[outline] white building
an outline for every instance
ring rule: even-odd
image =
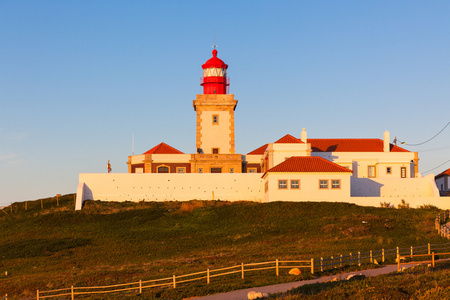
[[[441,196],[450,196],[450,168],[435,176],[435,181],[438,188]]]
[[[81,174],[77,194],[77,209],[81,209],[82,202],[87,199],[114,201],[154,201],[177,200],[181,201],[195,199],[205,200],[216,199],[232,201],[239,200],[262,201],[341,201],[378,206],[380,202],[391,202],[410,201],[411,205],[430,204],[437,205],[439,193],[436,187],[433,176],[421,177],[418,171],[418,154],[389,143],[389,131],[384,132],[383,139],[372,138],[366,139],[336,138],[328,139],[308,139],[306,130],[300,131],[300,139],[288,134],[274,142],[266,144],[245,155],[235,153],[234,114],[238,102],[232,94],[228,94],[229,80],[226,76],[227,65],[217,57],[217,52],[214,48],[212,58],[202,65],[204,78],[202,78],[203,94],[197,95],[192,105],[196,113],[196,153],[186,154],[164,143],[157,145],[141,155],[128,156],[128,174]]]

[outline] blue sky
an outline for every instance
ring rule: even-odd
[[[79,173],[106,172],[107,159],[111,161],[113,172],[127,172],[126,161],[132,150],[132,133],[135,137],[135,154],[142,153],[163,141],[187,154],[195,151],[195,114],[191,101],[202,91],[199,82],[202,73],[201,64],[211,57],[214,29],[220,58],[229,65],[230,91],[239,101],[235,114],[237,153],[245,153],[289,133],[297,137],[305,126],[310,138],[381,138],[385,130],[410,144],[421,143],[434,135],[449,122],[450,94],[450,1],[55,1],[0,1],[0,205],[75,192]],[[435,139],[421,146],[404,148],[419,152],[421,173],[444,164],[430,173],[439,173],[450,166],[450,141],[450,126]]]

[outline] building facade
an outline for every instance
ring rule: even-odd
[[[437,187],[439,190],[441,196],[450,196],[450,168],[446,170],[435,176],[435,180]]]
[[[437,204],[436,199],[439,195],[433,176],[421,177],[418,171],[418,155],[391,143],[389,131],[384,131],[383,139],[375,138],[332,138],[328,139],[308,138],[304,127],[298,137],[288,134],[273,142],[269,142],[246,154],[236,153],[235,136],[235,113],[238,102],[229,91],[228,65],[216,56],[218,50],[214,49],[211,58],[202,65],[203,75],[201,82],[204,94],[198,94],[193,102],[196,126],[195,153],[187,154],[165,143],[160,143],[144,153],[128,157],[128,174],[81,174],[77,195],[77,208],[81,209],[81,203],[87,199],[115,201],[154,201],[206,199],[265,201],[342,201],[371,206],[383,199],[400,202],[409,199],[413,203]],[[448,190],[448,175],[444,174],[435,180],[443,180],[442,187]]]

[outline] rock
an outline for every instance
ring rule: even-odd
[[[339,280],[338,277],[334,277],[328,282],[337,282]]]
[[[403,272],[405,270],[409,268],[410,267],[401,267],[401,271]]]
[[[365,278],[366,278],[366,276],[360,273],[361,274],[351,274],[347,276],[346,280],[350,281],[355,280],[361,280]]]
[[[290,270],[289,273],[289,274],[294,275],[299,275],[301,274],[301,270],[297,268],[294,268]]]
[[[266,293],[257,292],[253,291],[250,291],[247,295],[248,300],[261,299],[264,297],[268,297],[268,294]]]

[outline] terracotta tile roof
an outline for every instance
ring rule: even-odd
[[[375,138],[338,138],[336,139],[308,139],[307,142],[311,144],[312,152],[384,152],[384,144],[383,140]],[[287,134],[274,143],[302,143],[301,140],[296,138],[291,135]],[[396,145],[391,144],[390,143],[390,151],[393,152],[411,152]],[[264,154],[264,151],[267,149],[268,143],[247,154]]]
[[[266,173],[275,172],[346,172],[351,173],[354,172],[337,164],[320,157],[302,156],[294,156],[268,170]]]
[[[264,153],[268,146],[268,144],[266,144],[246,154],[249,155],[260,155],[264,154]]]
[[[276,143],[304,143],[301,140],[296,138],[289,134],[286,135],[275,142]]]
[[[312,152],[383,152],[383,140],[379,139],[308,139],[306,143],[311,143]],[[409,151],[400,147],[390,144],[390,151],[393,152],[409,152]]]
[[[144,153],[145,154],[184,154],[184,153],[164,143],[160,143],[160,144],[156,146]]]
[[[303,143],[301,140],[296,138],[289,134],[287,134],[275,142],[276,143]],[[268,144],[266,144],[248,153],[248,155],[263,155],[268,146]]]
[[[445,175],[450,176],[450,168],[446,170],[435,176],[435,178],[439,178],[445,176]]]

